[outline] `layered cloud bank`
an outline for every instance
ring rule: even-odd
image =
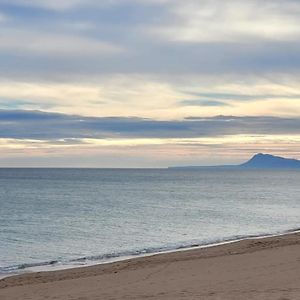
[[[187,75],[180,75],[160,78],[153,76],[134,75],[134,76],[117,75],[107,78],[103,77],[99,78],[91,77],[89,82],[76,81],[66,82],[18,82],[6,80],[0,83],[0,106],[4,109],[17,109],[40,110],[51,112],[59,112],[69,114],[80,114],[86,116],[137,116],[164,120],[169,119],[180,119],[191,116],[213,116],[222,114],[241,116],[245,115],[291,116],[296,117],[300,115],[300,82],[291,77],[281,78],[280,83],[267,78],[258,79],[247,77],[241,79],[233,78],[221,78],[212,76],[202,77]]]
[[[181,120],[171,121],[161,121],[150,119],[131,117],[126,118],[118,117],[85,117],[77,115],[69,115],[54,113],[47,113],[39,111],[5,110],[0,110],[0,138],[9,138],[38,140],[93,139],[118,139],[131,138],[142,139],[175,138],[179,139],[198,138],[209,138],[239,135],[295,135],[300,134],[299,130],[300,126],[300,118],[258,117],[241,117],[227,116],[205,117],[191,117]]]
[[[58,165],[63,161],[65,165],[80,166],[102,166],[123,167],[142,166],[146,167],[163,166],[174,163],[201,161],[205,164],[225,155],[222,161],[226,161],[226,156],[230,159],[236,155],[237,160],[259,151],[262,147],[270,152],[286,153],[296,157],[300,140],[300,119],[296,118],[262,117],[238,117],[228,116],[206,117],[192,117],[175,121],[161,121],[143,118],[101,117],[85,117],[77,115],[69,115],[36,111],[8,110],[1,110],[0,115],[0,144],[4,155],[8,157],[10,164],[14,161],[25,166],[33,161],[39,166],[44,166],[57,160]],[[26,159],[22,159],[25,155]]]
[[[55,165],[55,161],[59,161],[58,165],[127,166],[164,166],[173,162],[214,162],[218,156],[231,163],[233,158],[242,159],[253,152],[267,151],[277,154],[299,156],[295,148],[299,147],[300,87],[300,2],[295,0],[250,1],[197,0],[83,0],[38,1],[32,0],[2,0],[0,4],[0,110],[2,160],[0,165]],[[76,155],[87,158],[84,162],[73,159]],[[215,117],[219,115],[235,117]]]

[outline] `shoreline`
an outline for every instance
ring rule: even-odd
[[[176,246],[154,247],[150,249],[146,249],[134,251],[124,251],[127,254],[117,253],[109,258],[110,254],[102,256],[107,258],[93,259],[98,256],[85,257],[63,262],[56,261],[52,261],[28,264],[24,263],[19,265],[4,267],[3,269],[7,268],[12,272],[0,273],[0,281],[5,278],[43,272],[51,272],[82,268],[105,265],[130,260],[163,254],[173,253],[208,248],[230,244],[248,240],[253,240],[272,237],[278,237],[293,234],[300,233],[300,228],[296,228],[283,231],[279,231],[274,233],[266,233],[241,236],[231,237],[226,238],[206,243],[198,243],[187,245]]]
[[[54,271],[30,273],[7,277],[0,281],[0,294],[5,300],[16,299],[25,299],[24,295],[28,295],[27,299],[45,299],[50,296],[54,296],[58,299],[146,299],[184,299],[184,295],[189,299],[198,299],[204,296],[209,299],[242,299],[264,295],[266,297],[257,299],[286,299],[300,299],[300,232],[298,231],[273,236],[250,238],[215,246],[189,249],[156,254],[111,263]]]

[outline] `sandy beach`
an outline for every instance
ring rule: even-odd
[[[229,299],[260,299],[285,300],[300,299],[300,233],[293,233],[288,235],[248,240],[207,248],[175,252],[133,259],[109,264],[58,271],[33,273],[5,278],[0,281],[0,300],[29,300],[52,299],[60,300],[139,299]]]

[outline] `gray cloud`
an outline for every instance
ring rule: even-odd
[[[266,100],[281,100],[285,99],[299,101],[300,99],[300,95],[298,94],[257,94],[244,94],[222,93],[214,93],[216,92],[208,93],[198,93],[188,92],[186,93],[194,96],[201,97],[200,99],[192,99],[180,101],[177,103],[181,106],[197,106],[218,107],[233,106],[235,102],[246,102]]]
[[[298,33],[300,5],[299,1],[288,0],[283,2],[278,0],[254,1],[237,0],[229,2],[219,0],[155,1],[101,1],[101,5],[96,1],[67,0],[63,1],[37,1],[16,0],[12,1],[1,1],[0,8],[11,21],[0,27],[0,58],[3,64],[0,71],[0,76],[14,78],[31,76],[36,79],[63,78],[67,79],[75,73],[83,78],[89,78],[98,74],[127,73],[140,73],[168,74],[172,73],[189,74],[223,74],[232,73],[236,74],[299,73],[300,59],[300,46]],[[194,34],[195,43],[187,39],[174,40],[160,35],[167,30],[180,27],[175,32],[175,37],[182,33],[184,38],[187,33]],[[208,34],[209,39],[201,42],[201,32]],[[223,39],[230,36],[230,42]],[[158,29],[153,33],[150,29]]]
[[[218,93],[214,92],[210,93],[198,93],[188,92],[188,94],[194,95],[200,97],[213,99],[230,100],[248,101],[255,100],[277,99],[292,99],[299,100],[300,98],[300,94],[283,94],[277,95],[279,94],[243,94],[223,93]]]
[[[190,147],[197,148],[193,137],[213,137],[238,134],[257,135],[287,135],[300,134],[299,106],[300,44],[300,2],[296,0],[231,0],[102,0],[0,0],[0,75],[1,87],[0,114],[0,138],[27,139],[26,144],[38,144],[37,139],[50,146],[45,151],[60,153],[60,145],[73,145],[84,143],[84,138],[180,138],[191,139]],[[27,110],[33,109],[89,115],[94,112],[102,116],[123,115],[154,116],[158,118],[182,117],[193,113],[211,115],[213,111],[239,115],[245,114],[292,115],[297,117],[250,117],[222,116],[201,118],[191,116],[183,120],[163,121],[132,117],[89,117]],[[25,156],[23,147],[15,141],[16,147],[7,148],[1,163],[8,164],[6,155],[15,151]],[[199,155],[198,150],[192,153],[187,151],[184,160]],[[119,153],[109,160],[111,164],[119,164]],[[290,146],[282,145],[284,152],[297,147],[290,141]],[[220,144],[220,155],[226,156],[226,149]],[[90,159],[93,166],[100,154]],[[206,93],[189,93],[189,91],[206,91]],[[171,155],[166,148],[165,160]],[[15,165],[14,156],[10,161],[10,165]],[[138,164],[143,165],[145,160],[144,156]],[[140,150],[141,156],[145,151],[146,147]],[[124,156],[129,157],[130,153],[125,151]],[[155,157],[162,157],[161,151]],[[27,156],[22,163],[30,160]],[[149,165],[153,167],[153,158]]]
[[[214,100],[206,100],[200,99],[202,100],[184,100],[179,102],[179,105],[184,106],[197,106],[218,107],[227,106],[231,106],[231,104],[222,101]]]
[[[39,111],[11,110],[0,110],[0,138],[6,138],[48,140],[65,139],[74,144],[74,139],[91,138],[180,138],[207,137],[213,137],[226,135],[245,134],[264,134],[268,135],[279,134],[300,134],[300,118],[257,117],[248,117],[220,116],[205,118],[190,117],[184,120],[178,121],[161,121],[131,117],[132,118],[106,117],[84,117],[80,116],[51,113],[47,113]]]

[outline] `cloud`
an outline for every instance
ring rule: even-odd
[[[46,34],[48,33],[41,34],[37,32],[31,31],[30,32],[22,30],[6,30],[4,31],[0,31],[0,52],[8,52],[13,51],[22,55],[26,52],[33,55],[57,56],[61,58],[67,59],[71,57],[85,57],[89,55],[97,56],[104,55],[110,55],[122,52],[122,49],[110,43],[96,40],[90,38],[75,36],[60,34]]]
[[[0,28],[1,45],[0,56],[3,65],[0,71],[0,76],[13,79],[17,77],[26,79],[30,76],[40,79],[62,78],[67,80],[76,74],[85,80],[101,75],[122,74],[156,74],[162,77],[169,74],[192,74],[220,76],[235,74],[242,76],[253,74],[261,76],[283,74],[294,74],[298,77],[300,62],[299,55],[300,45],[298,36],[299,30],[299,16],[297,12],[300,6],[297,1],[271,1],[222,1],[218,0],[156,1],[87,1],[76,0],[52,1],[36,1],[14,0],[5,2],[1,1],[0,8],[13,19],[9,24]],[[41,11],[37,9],[42,6],[49,8]],[[53,11],[51,7],[59,9]]]
[[[153,26],[150,30],[160,36],[174,41],[202,43],[221,42],[254,43],[254,41],[267,40],[297,40],[300,34],[299,23],[299,17],[297,13],[300,7],[300,4],[294,1],[289,1],[283,2],[278,0],[261,2],[257,0],[252,1],[236,0],[230,2],[217,0],[210,1],[206,0],[197,1],[193,0],[175,1],[176,4],[172,6],[170,10],[173,16],[170,20],[157,26]]]
[[[96,77],[92,77],[87,81],[80,78],[76,79],[76,73],[71,80],[58,82],[59,77],[54,81],[20,81],[0,80],[0,104],[2,108],[10,109],[41,110],[52,112],[59,112],[67,114],[79,114],[85,116],[116,116],[120,117],[137,116],[162,120],[181,119],[187,116],[195,115],[212,116],[220,114],[242,116],[246,114],[261,116],[267,115],[271,116],[296,117],[300,114],[300,96],[299,82],[292,77],[280,78],[276,81],[246,77],[241,82],[235,77],[221,78],[208,77],[175,75],[170,77],[131,75],[120,75]]]
[[[254,153],[265,152],[299,158],[300,129],[300,119],[294,118],[262,117],[236,117],[232,116],[202,117],[192,117],[179,121],[161,121],[139,118],[88,117],[32,111],[25,111],[1,110],[0,115],[0,141],[1,155],[0,166],[47,167],[163,167],[173,165],[201,164],[205,165],[231,163],[236,163],[246,160]]]
[[[225,102],[214,100],[184,100],[179,102],[179,104],[183,106],[194,106],[211,107],[216,107],[231,106],[231,105]]]
[[[299,118],[257,117],[245,117],[223,116],[204,118],[190,117],[184,120],[178,121],[161,121],[150,119],[145,119],[133,117],[129,118],[111,117],[85,117],[81,116],[52,113],[47,113],[39,111],[5,110],[0,110],[0,138],[43,140],[76,139],[111,139],[134,138],[142,139],[145,138],[184,138],[215,137],[227,135],[239,135],[243,134],[266,135],[292,135],[299,134],[300,122]]]
[[[188,92],[187,94],[193,95],[199,97],[203,97],[200,99],[193,99],[180,101],[178,105],[187,106],[214,107],[224,107],[228,106],[231,107],[239,103],[244,102],[254,102],[262,101],[260,102],[279,100],[289,100],[300,101],[300,94],[258,94],[252,93],[254,94],[228,93],[213,93],[215,92],[207,93],[196,93]]]
[[[4,23],[10,20],[10,18],[6,15],[0,12],[0,23]]]
[[[137,76],[128,77],[124,76],[117,76],[113,78],[100,78],[95,81],[85,82],[75,81],[71,83],[45,82],[18,82],[4,81],[0,82],[0,95],[1,103],[7,107],[12,107],[14,103],[16,109],[39,109],[62,112],[70,114],[75,114],[80,111],[80,115],[90,115],[94,116],[105,115],[128,116],[132,115],[151,116],[156,115],[158,119],[163,113],[168,111],[171,106],[175,105],[176,101],[181,94],[173,90],[168,83],[160,83],[151,79],[145,80],[143,77]]]
[[[102,149],[100,153],[96,152],[90,157],[111,157],[109,151],[122,144],[123,149],[136,145],[134,156],[138,156],[138,149],[144,153],[157,160],[163,157],[166,161],[170,154],[185,160],[202,156],[209,160],[211,150],[237,158],[235,149],[243,147],[244,154],[262,148],[272,151],[277,147],[283,152],[294,151],[299,140],[288,137],[298,135],[300,108],[300,54],[299,0],[255,0],[251,1],[243,0],[102,0],[2,0],[0,4],[0,107],[7,110],[1,113],[0,130],[3,138],[9,139],[0,148],[10,147],[22,155],[22,139],[24,148],[34,149],[36,155],[72,155],[71,151],[59,153],[61,147],[78,149],[78,157],[92,144]],[[114,152],[116,157],[129,157],[133,150]],[[206,149],[213,142],[209,138],[215,139],[214,148]],[[215,115],[236,116],[216,119]],[[261,134],[257,141],[253,138],[253,134]],[[276,136],[276,140],[269,140],[266,136]],[[146,160],[145,156],[140,156],[140,161]],[[284,143],[283,135],[290,144]],[[43,110],[34,113],[30,110]],[[48,150],[40,152],[41,147]]]
[[[59,12],[63,12],[74,9],[79,8],[85,7],[98,8],[111,6],[115,6],[127,4],[133,4],[159,5],[163,4],[170,3],[170,0],[103,0],[99,1],[95,0],[45,0],[41,1],[37,0],[2,0],[2,3],[24,7],[30,7],[43,9],[52,10]]]
[[[11,5],[15,5],[27,7],[37,7],[47,9],[51,9],[61,11],[59,10],[64,10],[72,8],[77,6],[83,3],[83,1],[81,0],[46,0],[42,1],[36,0],[2,0],[2,3],[6,3]]]
[[[260,100],[273,99],[271,100],[278,99],[291,99],[300,100],[300,94],[287,94],[289,93],[283,94],[257,94],[254,90],[252,94],[232,93],[213,93],[215,92],[207,93],[196,93],[188,92],[188,94],[194,95],[199,97],[216,99],[229,100],[251,101],[252,100]]]

